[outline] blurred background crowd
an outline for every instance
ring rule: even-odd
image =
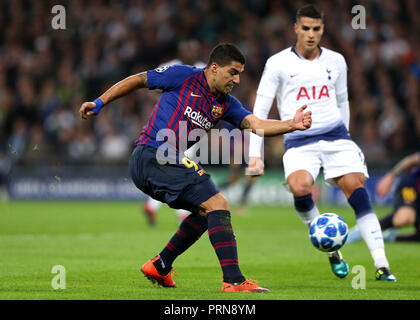
[[[146,90],[140,90],[115,102],[102,110],[101,115],[94,120],[80,120],[78,111],[82,102],[93,100],[113,84],[129,75],[153,68],[177,57],[190,64],[200,61],[206,62],[210,50],[219,42],[233,42],[239,46],[247,58],[245,71],[233,94],[251,110],[258,84],[267,57],[295,43],[293,26],[296,9],[309,1],[283,0],[201,0],[127,0],[117,1],[95,0],[90,1],[76,0],[45,1],[1,0],[0,6],[0,166],[4,172],[13,164],[32,166],[39,164],[98,164],[117,163],[126,164],[133,145],[147,121],[156,100],[156,95]],[[419,147],[420,129],[420,0],[375,0],[365,1],[340,0],[336,1],[314,1],[324,10],[326,29],[322,42],[323,46],[341,52],[345,57],[349,68],[348,81],[351,116],[351,135],[364,152],[369,166],[384,167]],[[280,138],[267,138],[265,159],[269,167],[280,167],[283,150]],[[54,30],[51,24],[54,14],[50,11],[56,4],[64,6],[66,13],[66,30]],[[366,29],[353,30],[351,22],[354,15],[351,10],[354,5],[363,5],[366,10]],[[189,41],[183,53],[180,47],[189,38],[197,41]],[[269,117],[278,118],[274,106]]]

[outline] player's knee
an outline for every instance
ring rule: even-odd
[[[360,188],[364,188],[365,186],[365,178],[361,175],[358,176],[352,181],[350,185],[350,192],[354,192],[356,190]]]
[[[306,195],[312,192],[312,188],[314,181],[310,173],[303,170],[299,170],[299,171],[294,172],[288,176],[287,181],[288,184],[290,189],[294,196],[298,196],[297,197]]]
[[[295,182],[291,183],[289,181],[289,187],[295,197],[296,195],[297,197],[306,195],[312,192],[312,184],[299,182]]]
[[[406,206],[398,209],[393,216],[393,220],[392,222],[394,227],[399,227],[406,226],[414,224],[416,216],[416,212],[415,212],[414,208]]]
[[[338,185],[344,193],[348,199],[357,189],[364,188],[365,186],[365,178],[363,174],[359,173],[355,173],[351,174],[345,175],[335,180]]]
[[[200,214],[205,215],[210,212],[218,210],[229,210],[229,204],[226,198],[219,192],[219,193],[215,195],[200,205]]]

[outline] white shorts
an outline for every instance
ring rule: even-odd
[[[337,186],[333,179],[340,176],[351,173],[363,173],[366,178],[369,177],[363,153],[353,140],[339,139],[339,140],[329,141],[322,140],[317,142],[302,146],[288,149],[284,155],[283,160],[286,181],[289,175],[294,172],[300,170],[305,170],[309,172],[315,181],[319,173],[321,167],[323,168],[324,178],[329,185]]]

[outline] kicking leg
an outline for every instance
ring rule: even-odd
[[[312,198],[312,186],[314,182],[312,175],[308,171],[302,170],[298,170],[289,175],[287,179],[288,184],[290,189],[294,196],[294,202],[295,208],[300,218],[305,225],[309,228],[311,222],[315,218],[320,214],[318,209]]]
[[[222,287],[222,291],[227,292],[269,292],[268,289],[262,288],[251,282],[244,277],[239,267],[238,261],[237,244],[232,228],[228,202],[222,194],[218,193],[200,205],[201,213],[207,217],[209,238],[218,258],[223,274],[224,283]]]
[[[148,261],[142,266],[141,270],[146,277],[151,281],[156,282],[165,287],[176,287],[175,283],[171,277],[172,265],[176,258],[196,242],[207,229],[207,219],[199,214],[197,213],[192,213],[182,221],[178,229],[160,253],[153,259]]]
[[[309,228],[313,219],[320,215],[319,211],[312,198],[312,187],[314,183],[314,180],[311,174],[305,170],[298,170],[289,175],[287,179],[288,185],[294,196],[294,202],[295,208],[302,222]],[[328,254],[330,265],[333,272],[337,277],[343,278],[347,276],[349,272],[349,268],[348,264],[344,259],[340,251],[336,251]]]
[[[347,198],[349,203],[354,210],[356,215],[356,221],[362,237],[366,243],[371,253],[375,267],[377,270],[376,278],[379,280],[390,281],[396,281],[395,276],[389,271],[389,263],[385,255],[384,242],[380,225],[378,219],[371,206],[367,192],[364,186],[365,179],[363,173],[351,173],[334,179],[334,180],[344,193]]]

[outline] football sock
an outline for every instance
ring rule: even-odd
[[[384,244],[380,223],[370,204],[369,197],[365,188],[357,188],[351,195],[348,200],[349,203],[354,210],[356,215],[356,221],[362,237],[370,250],[376,268],[385,267],[389,268],[389,264],[385,255]]]
[[[420,242],[420,231],[416,231],[415,233],[407,235],[401,235],[396,237],[396,241],[407,242]]]
[[[157,261],[160,266],[155,265],[158,270],[161,274],[165,274],[169,272],[172,266],[173,261],[199,239],[203,233],[207,230],[207,218],[196,213],[192,213],[183,220],[176,232],[164,248],[159,254],[161,259]]]
[[[252,184],[250,183],[248,183],[245,187],[242,193],[240,200],[240,205],[244,205],[246,204],[249,193],[250,189],[251,191]]]
[[[190,212],[186,210],[182,209],[177,209],[176,212],[177,216],[180,221],[180,224],[190,213]]]
[[[156,211],[161,207],[162,204],[163,203],[150,197],[149,198],[146,204],[149,209],[155,212]]]
[[[236,240],[232,229],[230,212],[226,210],[215,210],[207,214],[208,228],[208,234],[212,245],[218,258],[222,269],[224,282],[239,283],[245,281],[245,278],[242,274],[238,264],[238,257]]]
[[[388,215],[380,219],[380,225],[382,230],[385,230],[393,227],[393,214]]]
[[[294,202],[295,208],[300,218],[307,227],[309,228],[310,224],[313,220],[315,218],[320,215],[319,211],[312,198],[312,193],[302,196],[296,197],[295,195],[294,200]]]
[[[224,182],[219,185],[218,184],[219,189],[224,189],[230,186],[231,184],[232,183],[228,180]]]

